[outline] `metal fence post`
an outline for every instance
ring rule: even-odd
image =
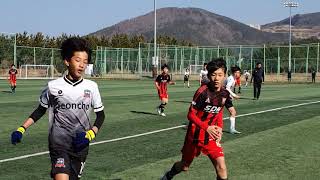
[[[319,62],[320,54],[319,56],[320,52],[320,43],[318,43],[317,46],[317,69],[316,67],[317,71],[318,73],[319,71]]]
[[[34,59],[33,57],[34,65],[36,65],[36,51],[34,46],[33,51]]]
[[[308,71],[309,67],[308,68],[309,58],[309,51],[310,47],[308,44],[307,48],[307,52],[306,61],[306,77],[308,75]]]
[[[177,57],[178,59],[177,55],[178,57],[177,52],[177,47],[175,46],[174,60],[175,62],[175,73],[177,74],[178,73],[177,68]]]
[[[239,53],[238,64],[241,69],[241,65],[242,51],[242,45],[240,45],[239,48]]]
[[[264,73],[267,74],[266,69],[266,46],[264,43],[264,60],[263,58],[264,62],[264,66],[263,64],[264,68]]]
[[[17,45],[17,41],[16,43],[17,39],[16,34],[14,34],[14,64],[17,68],[17,60],[16,55]]]
[[[253,48],[251,48],[251,52],[250,63],[250,71],[252,74],[253,61]]]
[[[280,78],[279,80],[280,77],[280,65],[281,67],[280,60],[280,47],[278,47],[278,60],[277,73],[277,78],[279,82]]]

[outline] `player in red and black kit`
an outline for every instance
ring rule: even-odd
[[[223,110],[224,106],[228,108],[233,107],[229,92],[223,88],[223,84],[226,72],[226,62],[222,59],[215,59],[207,64],[209,83],[200,87],[195,94],[191,105],[189,109],[188,118],[190,122],[189,123],[184,145],[181,151],[182,153],[182,157],[181,161],[175,163],[171,169],[162,178],[162,180],[170,180],[176,175],[183,171],[187,171],[194,158],[198,156],[202,153],[209,157],[215,168],[217,175],[217,180],[227,180],[227,171],[224,156],[223,149],[221,146],[220,141],[222,136],[223,120]]]
[[[155,85],[157,89],[160,101],[161,101],[161,103],[157,108],[158,113],[162,116],[166,116],[164,113],[164,109],[166,105],[168,102],[168,98],[169,98],[167,90],[167,84],[171,84],[169,85],[175,84],[175,82],[171,81],[170,75],[168,73],[168,67],[165,63],[161,68],[162,72],[162,74],[158,75],[155,81]]]
[[[13,93],[15,93],[16,85],[16,76],[18,73],[18,71],[16,69],[14,64],[12,64],[8,74],[9,74],[9,77],[8,77],[10,84],[12,92]]]

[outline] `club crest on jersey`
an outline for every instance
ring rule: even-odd
[[[91,91],[86,89],[85,91],[84,89],[84,97],[86,98],[90,98]]]
[[[65,168],[65,165],[64,158],[58,158],[56,162],[55,167],[60,168]]]
[[[214,106],[208,105],[204,108],[204,112],[206,112],[216,114],[220,112],[221,108],[221,107]]]
[[[205,102],[207,103],[211,103],[210,100],[210,98],[208,97]]]

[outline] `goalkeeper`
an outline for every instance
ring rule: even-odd
[[[89,144],[95,137],[102,125],[105,118],[104,109],[97,84],[93,81],[87,80],[82,77],[86,67],[91,58],[91,51],[86,41],[80,38],[69,38],[62,43],[61,52],[62,58],[68,70],[68,75],[49,82],[47,87],[43,91],[39,99],[40,103],[38,107],[18,129],[12,133],[11,138],[12,145],[20,142],[25,131],[45,114],[46,110],[49,109],[49,149],[51,161],[51,177],[57,180],[80,179],[85,163],[89,148]],[[93,109],[96,114],[96,119],[93,125],[90,124],[90,113]]]

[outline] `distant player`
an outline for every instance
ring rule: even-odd
[[[16,85],[16,77],[18,73],[17,69],[16,69],[14,64],[11,65],[8,75],[9,73],[9,77],[8,77],[10,84],[11,88],[11,92],[14,93],[15,93]]]
[[[75,180],[80,178],[84,168],[89,148],[89,143],[95,138],[103,123],[105,117],[103,109],[104,109],[97,84],[90,80],[83,79],[83,74],[87,65],[90,61],[91,57],[91,51],[88,44],[84,39],[78,38],[69,38],[62,43],[61,54],[65,65],[66,65],[69,73],[65,76],[49,82],[47,87],[43,91],[39,99],[40,105],[18,129],[12,133],[11,138],[12,145],[20,142],[24,133],[30,126],[36,122],[45,114],[47,109],[49,109],[49,150],[51,161],[51,178],[58,180],[65,180],[70,179]],[[96,119],[93,125],[90,122],[90,113],[93,109],[96,114]]]
[[[256,65],[256,68],[253,70],[251,80],[250,82],[252,83],[253,80],[254,84],[254,99],[252,100],[258,100],[260,96],[261,92],[261,86],[263,82],[264,84],[264,71],[262,67],[262,65],[259,61]],[[291,75],[290,77],[290,82],[291,80]],[[291,71],[290,72],[291,74]]]
[[[311,74],[312,76],[312,83],[315,83],[316,75],[316,71],[314,70],[313,69]]]
[[[189,80],[190,74],[189,68],[186,68],[184,76],[184,88],[186,83],[187,83],[188,88],[190,88],[190,84]]]
[[[240,75],[241,69],[237,66],[231,68],[231,73],[232,73],[227,79],[225,82],[225,89],[230,93],[231,99],[239,99],[240,97],[240,96],[236,94],[231,90],[235,88],[236,83],[236,79],[240,77]],[[235,129],[236,111],[234,107],[233,106],[229,108],[228,109],[228,110],[230,114],[230,119],[229,117],[230,123],[230,131],[228,131],[232,134],[238,134],[242,133],[240,132]]]
[[[204,63],[203,68],[200,72],[200,77],[199,82],[200,86],[208,83],[209,81],[209,80],[207,76],[208,73],[207,68],[207,63]]]
[[[167,84],[173,85],[176,83],[172,81],[171,80],[170,76],[168,73],[169,70],[167,65],[165,64],[161,67],[162,73],[163,74],[158,75],[155,81],[155,85],[158,92],[159,98],[161,102],[157,109],[159,115],[164,116],[166,116],[164,112],[165,106],[167,105],[169,96],[168,95],[167,88]]]
[[[288,70],[287,77],[289,84],[292,80],[292,74],[291,70]]]
[[[228,109],[233,106],[230,98],[229,92],[223,88],[223,84],[226,72],[226,65],[224,59],[217,59],[208,63],[208,75],[209,83],[201,86],[194,95],[193,100],[190,106],[188,114],[189,124],[185,139],[184,145],[181,151],[182,153],[182,159],[173,165],[170,171],[166,172],[164,176],[160,179],[165,180],[171,180],[176,175],[183,171],[187,171],[193,160],[202,153],[208,156],[214,166],[217,177],[218,180],[227,180],[227,172],[223,149],[221,146],[220,141],[222,137],[223,121],[223,108],[225,105]]]
[[[245,70],[244,72],[245,82],[245,87],[247,87],[249,81],[250,75],[249,71]]]

